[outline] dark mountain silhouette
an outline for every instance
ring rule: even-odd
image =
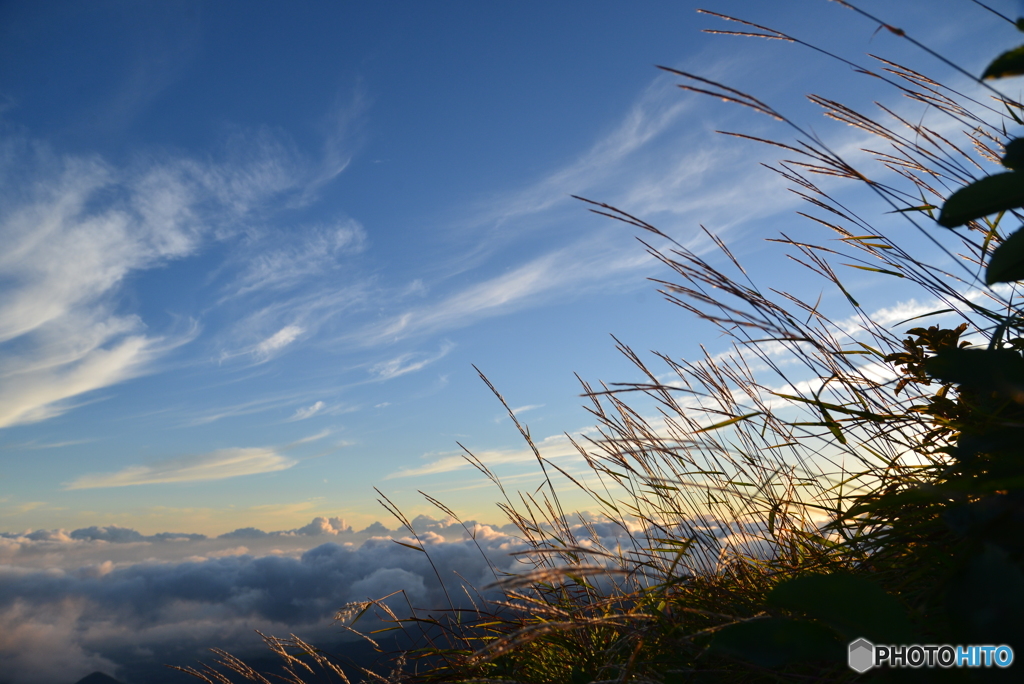
[[[121,682],[106,674],[97,671],[86,676],[79,680],[76,684],[121,684]]]

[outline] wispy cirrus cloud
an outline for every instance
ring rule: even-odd
[[[309,203],[317,192],[346,170],[365,138],[363,134],[367,113],[372,103],[372,99],[360,83],[352,93],[351,97],[346,103],[339,97],[333,109],[325,118],[321,127],[324,141],[321,160],[299,199],[300,203]]]
[[[696,228],[698,220],[709,220],[718,234],[726,234],[753,217],[790,208],[801,200],[790,193],[779,192],[781,180],[756,165],[739,175],[728,160],[749,153],[731,140],[710,135],[703,127],[688,125],[688,116],[702,117],[710,103],[705,99],[683,95],[674,87],[677,79],[667,75],[654,78],[613,129],[573,160],[520,189],[489,197],[484,207],[468,211],[461,221],[456,221],[446,237],[463,244],[433,266],[441,274],[428,288],[431,297],[357,330],[347,339],[369,346],[461,328],[487,318],[570,298],[592,290],[641,281],[651,270],[653,259],[634,243],[625,248],[631,234],[620,224],[596,224],[586,207],[570,195],[591,196],[652,220],[671,233],[685,231],[679,239],[700,254],[715,246]],[[454,274],[473,273],[474,280],[454,291],[443,286]],[[512,243],[530,244],[528,256],[510,261]]]
[[[266,290],[256,290],[239,298],[241,316],[216,335],[220,361],[240,360],[249,365],[262,364],[277,357],[279,353],[291,344],[315,337],[323,327],[331,324],[332,320],[364,307],[371,298],[370,291],[371,279],[351,278],[339,283],[340,278],[324,278],[322,273],[305,275],[299,282],[303,285],[283,294],[276,292],[269,296]]]
[[[344,218],[332,224],[290,228],[286,237],[273,232],[251,238],[248,245],[240,251],[238,260],[244,264],[239,274],[225,287],[226,293],[221,301],[265,290],[286,290],[306,283],[307,279],[340,268],[342,258],[363,252],[368,241],[365,229],[356,219]]]
[[[511,412],[513,416],[517,416],[523,413],[544,407],[544,404],[537,404],[535,405],[528,405],[512,408]],[[501,423],[508,418],[508,413],[502,413],[494,418],[494,423]]]
[[[279,330],[275,333],[255,346],[253,350],[254,356],[262,361],[269,359],[270,357],[299,338],[306,330],[298,325],[287,325]]]
[[[418,371],[444,357],[456,346],[452,343],[445,341],[437,353],[430,355],[417,352],[406,353],[385,361],[376,363],[369,367],[369,372],[378,380],[388,380],[409,373]]]
[[[230,448],[217,450],[206,454],[185,456],[168,459],[147,465],[130,466],[117,472],[88,474],[79,477],[64,486],[65,490],[72,490],[217,480],[256,474],[274,472],[290,468],[296,464],[296,460],[278,454],[273,448]]]
[[[118,168],[98,158],[56,154],[28,140],[12,138],[0,141],[0,275],[0,358],[0,428],[49,419],[75,406],[75,398],[153,371],[156,362],[173,349],[194,339],[201,329],[195,322],[182,329],[153,334],[140,316],[121,313],[118,306],[124,283],[132,275],[196,255],[211,240],[224,239],[235,231],[239,221],[262,208],[270,199],[302,185],[301,163],[285,144],[266,133],[244,141],[231,142],[221,162],[201,162],[180,158],[166,158]],[[275,351],[298,336],[279,331],[280,337],[266,339],[265,354]]]
[[[472,468],[461,451],[442,455],[421,466],[399,470],[388,475],[385,479],[391,479],[439,474]],[[474,451],[474,455],[489,466],[528,463],[536,463],[536,456],[530,448],[509,450]],[[558,459],[577,458],[582,460],[577,449],[565,434],[557,434],[534,442],[545,459]],[[583,434],[594,432],[592,428],[577,431]]]
[[[332,435],[332,430],[326,429],[315,434],[300,438],[283,447],[285,449],[299,445],[318,441]]]
[[[94,155],[59,154],[38,141],[12,134],[0,140],[0,301],[0,427],[45,420],[69,410],[75,397],[154,371],[157,362],[175,348],[195,338],[201,330],[194,322],[183,330],[151,331],[151,321],[119,310],[126,282],[144,272],[199,255],[212,243],[231,239],[244,246],[256,226],[274,225],[266,216],[314,201],[319,191],[346,169],[358,144],[367,99],[358,91],[350,103],[339,102],[325,122],[321,155],[306,156],[284,135],[266,128],[233,130],[216,154],[203,159],[157,153],[136,156],[135,161],[118,166]],[[345,218],[298,228],[290,241],[272,241],[247,254],[244,266],[227,264],[240,274],[232,281],[233,293],[285,288],[335,266],[341,256],[358,252],[366,245],[366,233],[358,222]],[[252,325],[253,309],[274,309],[264,302],[243,312],[241,329],[259,360],[272,356],[310,329],[303,316],[339,306],[353,297],[347,292],[335,302],[320,292],[310,301],[281,302],[277,313],[262,311],[261,325]],[[288,309],[293,320],[281,320]]]
[[[642,151],[655,140],[672,129],[686,112],[694,109],[694,101],[679,97],[672,78],[664,74],[652,80],[614,128],[595,142],[573,161],[545,175],[541,179],[518,191],[510,193],[497,202],[492,202],[473,219],[474,224],[491,225],[504,223],[520,217],[537,214],[552,209],[556,204],[570,202],[572,194],[583,194],[614,178],[619,184],[624,176],[622,166],[628,158]]]
[[[142,334],[124,335],[111,331],[120,328],[126,332],[130,327],[116,325],[127,321],[109,320],[95,326],[93,331],[80,329],[74,331],[71,339],[56,341],[52,346],[19,355],[11,354],[0,366],[0,428],[42,421],[61,414],[75,406],[74,398],[143,374],[167,348],[185,342],[187,338],[178,340],[172,344],[158,338],[150,338]],[[40,334],[35,336],[37,341],[50,335]],[[70,349],[77,342],[78,349]]]
[[[197,414],[193,413],[191,418],[186,418],[182,425],[194,426],[212,423],[220,420],[280,409],[293,405],[297,398],[292,395],[267,396],[249,401],[215,408]]]
[[[374,345],[389,342],[419,334],[433,333],[463,327],[484,318],[510,313],[538,300],[571,289],[574,294],[583,286],[608,286],[615,277],[637,272],[641,266],[650,262],[652,257],[641,252],[623,255],[621,251],[595,246],[574,248],[555,250],[501,275],[470,285],[437,302],[414,308],[363,329],[352,337],[361,344]]]
[[[326,406],[323,401],[318,401],[307,407],[299,407],[288,421],[296,421],[308,419],[320,413]]]
[[[72,440],[57,442],[47,442],[41,443],[34,441],[18,444],[11,444],[0,447],[0,449],[7,448],[14,448],[30,450],[56,449],[90,443],[96,441],[93,439],[80,439],[78,440]]]
[[[148,372],[154,360],[193,337],[197,328],[167,337],[149,335],[139,317],[116,313],[111,297],[130,273],[192,254],[202,240],[196,205],[210,193],[187,167],[176,165],[157,166],[131,174],[114,169],[96,158],[58,158],[25,149],[24,140],[0,142],[0,237],[6,246],[0,255],[0,344],[5,347],[0,369],[0,427],[40,421],[65,412],[73,398]]]

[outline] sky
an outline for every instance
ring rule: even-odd
[[[397,582],[430,593],[418,565],[371,538],[402,534],[378,501],[378,490],[437,534],[438,554],[463,554],[462,531],[419,494],[420,489],[490,530],[495,558],[516,546],[495,505],[496,490],[462,459],[460,443],[494,468],[512,488],[534,489],[540,480],[533,456],[476,369],[486,374],[547,455],[574,473],[585,469],[565,435],[592,434],[579,382],[640,380],[610,335],[636,348],[690,359],[726,344],[715,330],[665,302],[650,279],[667,276],[630,227],[594,214],[572,194],[612,204],[644,218],[713,262],[721,259],[699,225],[723,238],[754,276],[795,291],[821,291],[823,306],[842,307],[844,297],[792,268],[763,239],[793,226],[800,201],[757,162],[777,159],[775,151],[713,134],[719,129],[792,136],[773,121],[676,88],[679,79],[655,68],[666,65],[747,89],[855,153],[856,134],[822,118],[803,97],[808,91],[865,104],[881,97],[916,118],[928,113],[798,45],[702,34],[701,28],[731,28],[687,2],[440,3],[16,2],[0,3],[0,595],[0,620],[18,626],[0,639],[0,660],[11,684],[69,683],[96,668],[139,682],[144,662],[185,652],[213,634],[240,645],[260,622],[317,630],[343,602]],[[827,0],[717,0],[698,5],[773,26],[859,60],[878,52],[960,79],[895,36]],[[967,0],[864,1],[860,4],[978,73],[999,45],[1016,45],[1014,29]],[[307,603],[264,593],[264,602],[174,589],[199,571],[264,591],[273,572],[340,582]],[[853,276],[866,307],[912,306],[914,296]],[[140,582],[162,598],[148,611],[114,589]],[[192,606],[215,606],[220,624],[197,632]],[[64,645],[57,660],[28,645],[47,639]],[[992,0],[1007,15],[1024,10],[1018,2]]]

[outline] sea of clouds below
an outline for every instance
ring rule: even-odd
[[[148,536],[116,526],[0,534],[0,662],[1,684],[69,684],[98,669],[132,684],[198,681],[161,667],[165,664],[190,665],[212,660],[208,649],[215,646],[246,658],[267,654],[255,630],[279,636],[295,634],[315,644],[338,643],[349,637],[332,619],[346,603],[381,597],[400,589],[416,608],[438,608],[446,605],[446,596],[429,561],[446,580],[449,592],[468,605],[467,591],[472,595],[496,580],[495,572],[521,573],[531,568],[512,554],[527,548],[511,526],[500,527],[418,516],[412,523],[431,557],[393,541],[413,542],[406,531],[390,530],[379,522],[357,533],[338,518],[317,518],[304,528],[270,533],[248,527],[213,538],[197,534],[162,533]],[[575,529],[577,536],[610,549],[629,546],[639,529],[599,520]],[[704,526],[706,561],[713,564],[736,535],[736,528]],[[388,602],[399,612],[408,612],[404,598],[396,597]]]

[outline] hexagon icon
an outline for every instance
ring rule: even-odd
[[[848,663],[849,667],[859,673],[863,673],[873,667],[874,653],[874,645],[865,639],[861,638],[849,643],[848,658]]]

